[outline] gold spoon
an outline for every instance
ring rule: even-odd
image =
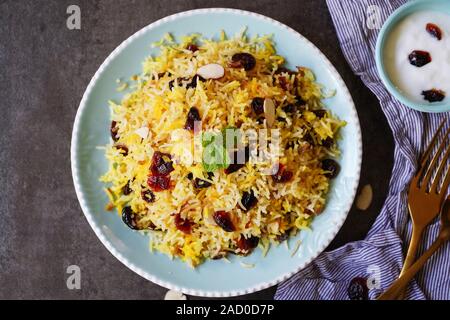
[[[442,208],[440,222],[440,231],[438,237],[427,251],[405,272],[380,296],[379,295],[378,300],[393,300],[397,298],[399,294],[401,294],[410,281],[429,259],[444,243],[450,239],[450,195],[446,199]]]

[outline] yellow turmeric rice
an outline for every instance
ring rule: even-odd
[[[250,39],[243,32],[229,39],[223,32],[217,40],[206,39],[197,34],[186,36],[176,41],[169,35],[154,45],[160,48],[160,54],[144,60],[142,73],[118,85],[122,89],[129,88],[121,103],[109,102],[112,114],[111,133],[112,141],[105,150],[110,169],[101,178],[110,201],[107,205],[108,210],[117,209],[126,227],[144,232],[150,236],[150,248],[181,259],[194,267],[207,259],[220,259],[230,254],[247,255],[258,246],[266,253],[271,243],[280,243],[302,230],[308,229],[312,219],[323,211],[330,182],[338,173],[339,165],[334,159],[340,155],[336,143],[340,128],[345,124],[325,109],[321,101],[325,99],[322,87],[316,83],[312,71],[304,67],[289,70],[283,67],[285,59],[277,54],[271,36],[263,36]],[[253,131],[259,133],[270,129],[278,132],[279,147],[269,157],[271,161],[252,161],[248,155],[249,138],[245,134],[237,135],[239,141],[231,148],[221,143],[215,145],[212,153],[213,161],[205,161],[205,149],[226,131],[243,133]],[[244,162],[236,164],[232,157],[244,147]],[[201,121],[201,132],[193,131],[193,120]]]

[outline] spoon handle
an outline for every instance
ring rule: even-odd
[[[442,245],[446,241],[440,234],[439,236],[432,245],[421,257],[388,288],[388,290],[378,297],[378,300],[394,300],[402,291],[408,284],[409,282],[423,266],[427,261]]]

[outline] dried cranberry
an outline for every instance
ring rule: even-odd
[[[418,50],[416,50],[412,52],[408,57],[411,64],[417,67],[421,67],[431,62],[432,60],[431,56],[429,52]]]
[[[292,179],[293,175],[294,174],[290,171],[286,170],[285,166],[281,164],[279,164],[278,167],[278,171],[276,174],[272,175],[272,178],[275,183],[284,183],[288,182]]]
[[[233,55],[231,61],[232,59],[230,66],[234,68],[243,68],[247,71],[248,71],[252,70],[255,66],[256,64],[256,60],[253,55],[252,55],[248,53],[238,53]]]
[[[296,110],[296,106],[293,104],[287,104],[286,106],[282,107],[282,110],[286,113],[294,113]]]
[[[127,146],[123,144],[116,144],[114,147],[119,150],[119,151],[125,158],[128,154],[129,150]]]
[[[198,109],[194,107],[193,107],[188,111],[186,122],[184,127],[186,130],[193,131],[194,129],[195,123],[196,121],[200,121],[201,119]]]
[[[311,111],[319,118],[323,118],[326,114],[326,110],[320,109],[316,110]]]
[[[199,50],[197,49],[199,49],[197,45],[193,44],[189,44],[187,47],[187,51],[188,50],[192,52],[195,52]]]
[[[131,207],[127,206],[128,207],[124,207],[122,211],[122,219],[125,224],[130,228],[134,230],[139,230],[139,229],[135,220],[136,216],[134,212],[132,211]]]
[[[429,23],[426,25],[426,29],[428,33],[439,40],[443,39],[442,38],[442,32],[440,28],[435,24],[431,23]]]
[[[188,234],[191,232],[191,228],[193,223],[187,219],[182,219],[180,213],[177,213],[174,218],[176,228],[186,234]]]
[[[147,182],[149,187],[155,192],[159,192],[161,191],[170,189],[171,186],[170,181],[171,183],[170,176],[149,176]]]
[[[169,159],[172,157],[168,154],[165,154],[158,151],[157,151],[153,153],[152,162],[150,168],[152,175],[157,176],[165,176],[169,174],[174,170],[172,161],[165,161],[164,158],[165,157]]]
[[[422,92],[422,94],[424,97],[424,99],[430,102],[439,102],[445,99],[445,92],[441,90],[433,89],[431,90],[427,90]]]
[[[122,188],[122,191],[123,195],[127,195],[131,194],[132,190],[133,191],[130,186],[130,181],[128,181],[126,185]]]
[[[234,152],[232,158],[233,163],[231,164],[224,170],[225,174],[230,174],[235,172],[244,167],[247,162],[249,161],[250,157],[250,150],[249,146],[246,146],[243,152],[244,152],[244,163],[239,163],[241,159],[239,159],[239,152]]]
[[[242,196],[241,202],[244,207],[246,210],[247,211],[249,210],[256,205],[257,201],[257,199],[254,195],[253,191],[252,190],[249,192],[244,192]]]
[[[325,176],[331,179],[335,178],[339,174],[340,168],[339,164],[334,160],[332,159],[324,159],[321,166],[324,171],[326,171]]]
[[[156,199],[155,194],[150,190],[144,190],[141,192],[141,196],[145,202],[149,203],[153,203]]]
[[[194,187],[198,189],[203,188],[207,188],[211,186],[212,184],[211,182],[197,178],[196,178],[193,183]],[[214,175],[212,172],[209,172],[208,175],[208,179],[210,179],[211,180]]]
[[[256,115],[260,115],[264,113],[264,98],[258,97],[256,97],[252,100],[251,105],[253,111]]]
[[[218,211],[213,214],[213,218],[217,225],[221,227],[224,231],[228,232],[232,232],[236,230],[235,229],[233,222],[231,220],[229,213],[224,211]]]
[[[120,139],[119,138],[118,134],[119,128],[117,126],[117,122],[112,120],[110,129],[111,137],[115,143],[116,142]]]
[[[248,238],[245,238],[242,234],[239,239],[236,243],[237,247],[240,249],[241,253],[246,255],[250,253],[253,249],[257,247],[259,242],[259,238],[254,236],[252,236]]]
[[[368,294],[367,280],[365,278],[359,277],[355,277],[357,278],[352,279],[349,286],[347,290],[348,296],[350,300],[367,300],[369,299]]]

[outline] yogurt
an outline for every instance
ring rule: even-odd
[[[409,100],[420,103],[428,103],[422,94],[423,91],[434,89],[441,90],[445,92],[446,97],[443,101],[450,101],[450,15],[434,11],[422,11],[410,15],[406,17],[395,26],[386,40],[386,44],[384,50],[384,62],[387,73],[392,82]],[[433,61],[421,67],[417,67],[411,64],[408,57],[414,50],[428,51]],[[442,39],[439,40],[426,31],[426,26],[429,22],[435,24],[442,30]]]

